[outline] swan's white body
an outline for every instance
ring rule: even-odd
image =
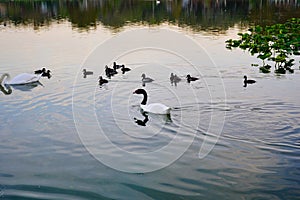
[[[156,114],[170,114],[170,112],[171,108],[164,105],[165,104],[157,103],[151,103],[153,104],[143,105],[141,104],[140,106],[143,111]]]
[[[42,74],[37,75],[35,74],[24,73],[20,74],[13,78],[12,80],[8,81],[4,81],[4,84],[11,85],[16,85],[27,84],[31,83],[38,82],[42,75]],[[1,84],[2,82],[6,75],[7,78],[8,77],[10,76],[7,74],[3,74],[0,80],[1,80]]]
[[[140,105],[141,109],[145,112],[147,112],[157,114],[164,114],[162,115],[170,114],[170,112],[171,108],[164,105],[160,103],[157,103],[147,104],[147,92],[143,89],[138,89],[133,93],[136,94],[143,94],[144,97],[143,100]]]

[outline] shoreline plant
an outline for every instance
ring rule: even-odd
[[[276,24],[269,26],[265,26],[265,27],[257,25],[248,29],[248,32],[244,33],[237,33],[241,38],[237,40],[230,39],[226,41],[226,48],[229,49],[236,48],[238,47],[243,50],[247,50],[253,55],[257,55],[257,59],[258,58],[262,60],[262,66],[260,66],[260,72],[265,73],[270,73],[271,71],[272,65],[267,64],[270,63],[274,63],[274,72],[278,74],[285,74],[287,71],[293,74],[294,70],[292,67],[294,66],[295,57],[300,55],[300,18],[293,18],[282,24]],[[269,61],[266,65],[265,60]],[[252,64],[252,66],[257,66],[256,64]]]

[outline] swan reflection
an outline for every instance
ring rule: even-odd
[[[34,88],[40,85],[43,86],[40,82],[36,82],[27,84],[19,85],[13,85],[3,84],[5,85],[0,84],[0,89],[2,93],[6,95],[10,95],[12,93],[13,89],[16,90],[25,91],[23,92],[28,92],[32,90]]]
[[[135,118],[134,119],[136,124],[138,124],[140,126],[146,126],[146,124],[149,120],[148,115],[146,112],[142,112],[142,114],[144,117],[144,119],[142,120]]]
[[[170,114],[162,115],[153,114],[146,112],[145,112],[141,109],[140,108],[140,113],[143,115],[144,119],[133,118],[135,123],[140,126],[144,126],[145,127],[149,121],[156,123],[159,123],[168,124],[172,123],[171,115]],[[151,121],[149,118],[150,115]]]
[[[0,89],[2,93],[3,91],[3,94],[8,95],[10,95],[12,92],[12,90],[10,86],[8,85],[4,85],[4,87],[1,83],[0,85]]]

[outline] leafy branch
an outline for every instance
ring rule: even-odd
[[[248,29],[248,33],[237,33],[242,39],[236,40],[230,39],[226,41],[226,48],[230,49],[239,47],[240,49],[247,50],[253,55],[257,55],[257,58],[261,59],[263,63],[259,70],[264,73],[269,73],[271,69],[271,65],[265,63],[266,59],[274,63],[275,73],[284,74],[288,71],[293,74],[294,70],[291,68],[294,64],[295,59],[293,57],[300,55],[300,18],[293,18],[282,24],[277,24],[263,27],[258,25],[254,27]]]

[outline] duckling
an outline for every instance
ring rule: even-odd
[[[173,83],[174,79],[174,75],[175,74],[171,73],[170,78],[170,82]]]
[[[125,65],[122,65],[121,68],[122,73],[124,74],[132,69],[129,68],[126,68]]]
[[[145,83],[153,82],[155,80],[153,79],[145,76],[147,75],[143,74],[142,74],[141,78],[142,76],[142,82]]]
[[[106,65],[105,68],[105,72],[107,77],[110,77],[116,74],[116,71],[115,70],[110,68]]]
[[[102,76],[99,76],[99,85],[101,86],[103,84],[108,83],[108,80],[102,78]]]
[[[42,75],[44,77],[48,77],[49,80],[51,77],[50,71],[51,72],[50,70],[47,70],[47,72],[43,72]]]
[[[113,66],[113,74],[118,74],[117,69],[117,67],[115,66]]]
[[[190,74],[189,74],[185,77],[187,78],[187,82],[190,83],[192,81],[200,80],[198,79],[200,78],[190,76]]]
[[[33,72],[36,74],[41,74],[46,72],[46,69],[44,68],[40,69],[42,70],[37,70]]]
[[[114,69],[118,69],[122,67],[122,65],[117,65],[116,62],[113,62],[113,67]]]
[[[170,79],[172,85],[174,83],[176,87],[177,85],[177,83],[181,81],[181,77],[180,79],[175,73],[175,75],[172,73],[171,72]]]
[[[84,76],[91,75],[94,73],[92,71],[88,71],[85,69],[83,69],[83,74]]]
[[[252,84],[256,82],[255,80],[247,79],[247,77],[245,74],[244,79],[244,84]]]

